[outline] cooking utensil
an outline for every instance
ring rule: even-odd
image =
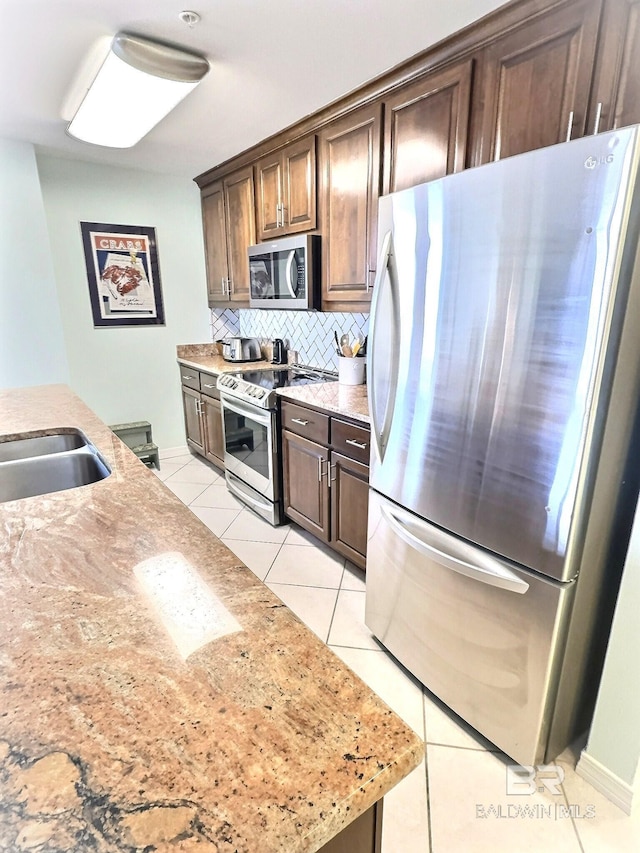
[[[336,351],[338,355],[341,355],[340,343],[338,338],[337,331],[334,330],[334,337],[336,345]]]
[[[353,357],[353,352],[351,346],[347,343],[348,344],[343,344],[341,348],[342,355],[345,357]]]
[[[354,342],[352,346],[352,353],[355,358],[363,345],[365,339],[362,333],[358,333]]]

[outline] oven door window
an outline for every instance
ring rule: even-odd
[[[238,477],[263,494],[268,495],[273,488],[272,479],[272,435],[271,412],[262,410],[254,415],[249,411],[244,411],[245,407],[241,403],[224,400],[222,405],[225,441],[225,463]]]

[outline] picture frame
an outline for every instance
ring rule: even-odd
[[[81,231],[94,327],[119,327],[153,325],[160,326],[165,324],[155,228],[146,226],[119,225],[81,221]]]

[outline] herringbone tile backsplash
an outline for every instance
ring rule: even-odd
[[[334,329],[340,335],[347,332],[351,341],[359,334],[368,335],[369,314],[255,309],[212,309],[212,341],[232,334],[259,338],[262,344],[271,343],[274,338],[282,338],[288,350],[293,350],[298,353],[297,362],[329,370],[337,370],[337,355],[334,337]]]

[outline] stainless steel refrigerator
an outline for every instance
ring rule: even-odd
[[[637,496],[640,455],[635,455],[640,377],[640,127],[632,127],[523,154],[380,198],[379,208],[379,260],[369,333],[368,386],[372,432],[365,622],[384,645],[441,700],[518,763],[532,765],[551,760],[588,725]]]

